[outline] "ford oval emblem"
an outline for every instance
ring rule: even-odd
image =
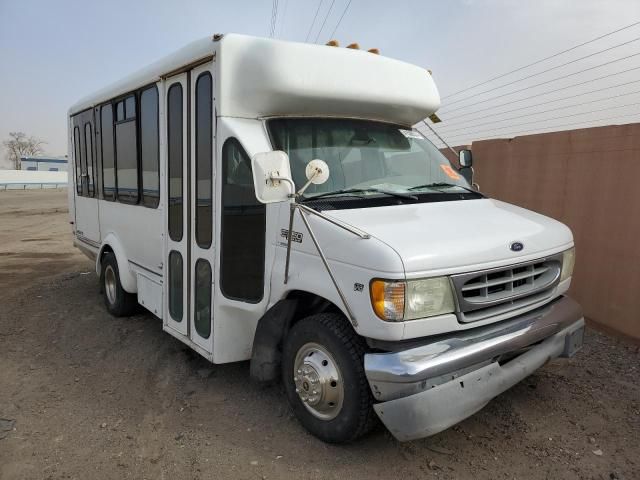
[[[524,247],[523,243],[519,242],[514,242],[510,244],[510,250],[514,251],[515,252],[519,252],[523,250],[524,248]]]

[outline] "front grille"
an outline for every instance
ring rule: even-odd
[[[460,320],[464,322],[476,321],[539,303],[550,297],[559,280],[561,268],[561,254],[521,264],[452,276],[456,291],[459,306]]]

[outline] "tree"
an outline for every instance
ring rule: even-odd
[[[37,137],[31,136],[27,137],[26,133],[20,132],[10,132],[9,135],[10,139],[3,142],[3,144],[7,149],[7,157],[13,164],[15,169],[20,170],[21,168],[21,157],[30,157],[40,155],[43,153],[43,145],[47,143]]]

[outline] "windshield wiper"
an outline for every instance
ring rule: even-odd
[[[367,188],[352,188],[339,190],[328,192],[320,193],[320,194],[304,198],[304,201],[308,201],[326,197],[334,196],[344,194],[350,194],[361,193],[374,192],[405,199],[418,200],[417,196],[410,194],[385,190],[384,190],[371,187]]]
[[[412,187],[407,190],[412,191],[421,189],[426,188],[434,188],[432,189],[443,188],[458,187],[470,192],[480,194],[480,192],[464,186],[445,182],[432,182],[434,183],[425,184]]]

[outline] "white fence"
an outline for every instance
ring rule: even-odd
[[[39,171],[17,170],[0,170],[0,190],[15,189],[28,189],[55,188],[66,187],[68,183],[68,175],[66,171]]]

